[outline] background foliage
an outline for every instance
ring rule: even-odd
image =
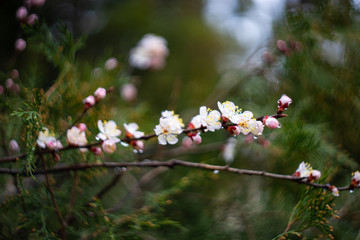
[[[275,113],[277,99],[284,93],[294,99],[280,130],[265,130],[263,136],[253,139],[242,136],[237,137],[236,153],[233,167],[288,174],[293,174],[301,161],[306,161],[322,172],[321,182],[342,186],[348,185],[359,161],[359,130],[356,119],[360,114],[358,52],[359,44],[359,11],[351,1],[301,1],[297,4],[288,4],[283,15],[273,26],[273,37],[266,42],[267,54],[260,64],[250,63],[244,66],[234,63],[235,68],[220,70],[219,65],[229,51],[243,56],[244,51],[231,36],[221,34],[205,23],[202,13],[205,2],[197,1],[47,1],[44,6],[31,10],[39,14],[39,21],[33,26],[22,25],[15,19],[15,10],[24,3],[20,1],[5,1],[0,3],[1,29],[0,84],[4,85],[12,69],[19,69],[20,77],[14,81],[20,85],[20,91],[16,94],[6,89],[0,97],[1,143],[0,156],[12,155],[8,147],[10,139],[16,139],[22,152],[31,151],[40,126],[46,126],[60,136],[81,113],[83,108],[82,100],[98,88],[114,86],[114,91],[83,118],[88,127],[87,136],[94,141],[97,131],[96,120],[114,119],[120,127],[124,122],[137,122],[143,132],[152,133],[162,110],[168,109],[175,110],[187,122],[198,112],[198,108],[203,105],[214,107],[217,101],[232,100],[244,110],[251,110],[257,116]],[[146,169],[130,168],[125,171],[93,170],[55,174],[50,179],[54,187],[57,201],[67,223],[67,239],[268,239],[275,238],[304,239],[355,239],[359,238],[358,191],[353,193],[343,192],[335,200],[329,193],[292,183],[252,176],[239,176],[177,167],[173,169]],[[0,233],[2,239],[53,239],[64,238],[44,177],[15,177],[0,175],[1,199]],[[134,154],[130,148],[119,147],[115,154],[96,157],[90,152],[67,151],[61,153],[61,164],[103,161],[116,161],[167,160],[174,157],[184,160],[221,165],[225,164],[221,156],[221,146],[229,136],[225,132],[205,133],[199,150],[183,151],[180,145],[160,147],[155,140],[146,141],[144,154]],[[162,71],[142,71],[130,68],[127,60],[129,52],[145,33],[155,33],[167,39],[170,53],[166,66]],[[122,85],[131,82],[138,87],[138,98],[128,103],[121,98],[120,91]],[[0,167],[26,168],[30,166],[40,167],[36,158],[4,164]],[[14,41],[21,36],[27,41],[26,51],[19,53],[14,51]],[[108,71],[102,66],[109,57],[117,57],[119,64],[114,70]],[[117,184],[102,196],[100,191],[112,180]],[[277,43],[278,38],[284,40],[289,49],[282,52]],[[56,164],[49,155],[45,157],[50,166]],[[211,143],[220,143],[213,147],[206,147]],[[93,74],[96,67],[102,74]],[[239,2],[251,6],[251,1]]]

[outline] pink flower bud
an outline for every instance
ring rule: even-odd
[[[5,83],[6,88],[8,88],[8,89],[12,87],[14,84],[14,83],[13,79],[9,78],[8,78]]]
[[[106,89],[104,88],[99,88],[95,91],[94,96],[95,94],[95,99],[97,102],[105,98],[106,96]]]
[[[134,101],[137,97],[137,91],[136,87],[132,84],[128,83],[130,84],[124,84],[121,89],[121,97],[122,97],[124,101],[129,102]]]
[[[28,13],[26,7],[22,6],[18,8],[16,12],[16,18],[21,21],[25,19],[26,18]]]
[[[56,150],[62,148],[63,148],[63,146],[59,140],[53,139],[55,140],[48,141],[46,144],[47,148],[51,150]]]
[[[187,136],[183,138],[182,143],[182,147],[186,148],[190,148],[193,144],[193,142],[190,137],[187,137]]]
[[[80,123],[78,127],[80,130],[81,131],[86,131],[87,127],[86,124],[82,123]]]
[[[118,63],[117,59],[115,58],[109,58],[105,63],[105,69],[109,71],[115,69],[117,67]]]
[[[198,134],[196,134],[196,135],[192,137],[193,144],[194,143],[198,145],[202,142],[202,139],[200,135]]]
[[[112,153],[116,150],[116,145],[115,141],[111,140],[105,140],[102,144],[102,148],[104,152],[111,154]]]
[[[20,52],[24,50],[25,50],[26,46],[26,41],[24,39],[18,38],[20,39],[17,39],[15,43],[15,47],[16,51]]]
[[[87,109],[95,105],[95,100],[94,96],[91,95],[89,96],[83,100],[83,102],[85,109]]]
[[[278,40],[277,42],[277,46],[280,51],[285,52],[287,50],[287,46],[286,42],[282,40]]]
[[[14,91],[12,92],[16,94],[19,93],[20,89],[20,86],[17,84],[13,84],[15,85],[12,85],[11,90]]]
[[[267,127],[271,129],[280,128],[280,124],[278,120],[276,118],[272,117],[265,117],[264,124]]]
[[[13,69],[10,73],[10,75],[12,79],[17,79],[19,76],[19,71],[17,69]]]
[[[20,148],[16,140],[12,139],[9,143],[9,147],[10,151],[15,153],[16,152],[20,152]]]
[[[100,147],[92,147],[91,150],[94,154],[98,156],[101,155],[102,151]]]
[[[292,103],[292,99],[286,95],[284,93],[281,98],[278,101],[278,108],[284,108],[284,109],[288,108],[288,106]]]
[[[142,141],[136,141],[136,143],[134,147],[134,149],[139,150],[137,151],[143,150],[144,146],[144,142]]]
[[[27,24],[31,26],[35,24],[38,20],[38,16],[35,14],[31,14],[27,17],[26,22]]]

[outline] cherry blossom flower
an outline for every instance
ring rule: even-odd
[[[69,145],[78,146],[84,146],[88,143],[87,142],[86,136],[84,131],[82,131],[77,127],[73,126],[72,128],[67,130],[67,141]]]
[[[98,120],[98,127],[101,133],[97,134],[96,139],[97,140],[101,139],[103,141],[108,140],[112,140],[116,143],[120,142],[120,138],[116,138],[121,134],[121,130],[117,129],[117,127],[116,123],[112,120],[111,120],[107,122],[106,121],[102,122],[101,120]]]
[[[106,96],[106,90],[105,88],[101,88],[101,87],[97,89],[94,94],[96,102],[97,102],[105,98]]]
[[[353,173],[352,183],[353,187],[359,186],[360,184],[360,172],[358,171],[357,171]]]
[[[319,180],[321,176],[321,172],[317,170],[313,170],[310,175],[309,178],[309,180],[316,179],[314,180]]]
[[[182,127],[184,127],[184,125],[181,118],[180,119],[178,115],[175,115],[173,111],[167,111],[167,110],[162,112],[162,116],[159,120],[160,124],[155,126],[154,130],[156,135],[158,136],[158,140],[159,144],[164,145],[168,144],[167,143],[171,144],[175,144],[178,142],[177,135],[181,133],[183,131]]]
[[[253,117],[253,113],[250,111],[244,111],[243,113],[239,114],[238,118],[239,118],[238,122],[241,134],[247,135],[250,133],[251,133],[257,136],[262,134],[263,130],[263,124],[262,124]]]
[[[144,136],[144,132],[137,131],[139,127],[138,124],[134,123],[130,123],[128,124],[124,124],[124,127],[126,131],[126,137],[131,138],[139,138],[143,136]]]
[[[137,89],[134,84],[128,83],[129,84],[124,84],[121,88],[121,93],[120,91],[121,96],[124,101],[129,102],[134,101],[137,97],[137,93],[138,93]]]
[[[55,139],[50,139],[52,140],[48,141],[47,146],[48,149],[53,150],[57,150],[63,148],[63,146],[61,142],[59,140]]]
[[[28,12],[26,8],[27,7],[22,6],[18,8],[16,12],[16,18],[21,21],[26,19]]]
[[[220,129],[222,126],[220,122],[221,116],[220,112],[219,112],[216,110],[207,109],[205,106],[201,106],[199,111],[200,113],[201,121],[201,125],[205,127],[206,127],[205,132],[209,130],[210,131],[214,132],[216,130]]]
[[[219,110],[220,110],[222,117],[223,121],[226,122],[229,120],[233,123],[234,123],[238,124],[240,119],[239,114],[241,113],[241,109],[232,102],[231,101],[227,101],[222,103],[218,102],[217,102]]]
[[[152,69],[157,70],[162,69],[165,65],[165,58],[168,56],[169,52],[166,41],[163,37],[157,36],[153,34],[146,34],[139,42],[137,46],[130,51],[130,55],[129,60],[131,66],[141,69],[145,70],[146,69]]]
[[[39,135],[37,141],[36,141],[38,146],[41,148],[45,149],[46,148],[48,143],[54,141],[56,141],[55,135],[52,133],[50,133],[48,128],[44,127],[43,130],[44,131],[39,132]]]
[[[309,177],[313,170],[310,165],[309,163],[301,162],[298,168],[294,174],[294,176],[304,178],[306,177],[307,178]]]
[[[329,190],[332,192],[333,196],[339,197],[337,196],[339,196],[339,192],[337,188],[336,187],[331,185],[330,187],[329,185]]]
[[[19,52],[23,51],[24,49],[25,51],[26,45],[27,45],[25,40],[20,38],[16,40],[15,45],[15,49]]]
[[[86,131],[87,128],[86,124],[83,123],[79,123],[78,128],[82,131]]]

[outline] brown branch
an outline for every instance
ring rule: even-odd
[[[49,191],[54,208],[55,211],[61,225],[61,231],[60,229],[62,239],[66,239],[66,224],[63,218],[56,200],[55,193],[52,187],[49,175],[48,173],[45,173],[46,182],[48,191]],[[40,155],[43,165],[43,167],[45,171],[47,170],[47,166],[45,158],[41,155]]]
[[[296,182],[300,184],[308,185],[317,188],[321,188],[328,189],[330,185],[304,181],[306,179],[290,175],[286,175],[271,173],[264,171],[251,170],[234,168],[226,166],[213,165],[202,163],[198,163],[179,160],[173,159],[165,162],[155,161],[146,160],[142,162],[114,162],[92,163],[82,163],[73,165],[69,165],[59,166],[49,169],[38,169],[33,172],[33,175],[52,174],[71,171],[79,171],[96,168],[105,168],[128,167],[160,167],[162,166],[172,168],[176,166],[182,166],[192,168],[198,168],[212,171],[216,170],[220,171],[233,173],[241,175],[251,175],[260,176],[283,180]],[[0,173],[9,174],[17,174],[25,176],[29,176],[29,172],[18,169],[0,168]],[[351,190],[353,186],[338,187],[339,191]],[[359,186],[355,187],[359,189]]]

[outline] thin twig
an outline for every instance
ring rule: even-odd
[[[38,169],[33,172],[32,175],[51,174],[73,171],[80,171],[89,169],[100,168],[132,167],[159,167],[163,166],[166,167],[173,168],[177,166],[181,166],[193,168],[198,168],[207,170],[212,171],[216,170],[220,171],[233,173],[241,175],[251,175],[260,176],[289,181],[297,182],[297,183],[311,186],[317,188],[329,189],[330,184],[322,184],[311,182],[304,181],[305,178],[298,177],[291,175],[286,175],[271,173],[264,171],[251,170],[234,168],[226,166],[213,165],[202,163],[198,163],[179,160],[175,159],[163,162],[146,160],[142,162],[114,162],[92,163],[82,163],[73,165],[69,165],[59,166],[49,169]],[[0,168],[0,173],[7,174],[17,174],[25,176],[29,176],[29,172],[20,169]],[[337,188],[340,191],[352,190],[351,186],[346,186]],[[355,187],[359,189],[359,186]]]
[[[62,239],[66,239],[66,224],[63,218],[56,200],[55,193],[52,187],[49,175],[48,173],[45,173],[46,182],[48,191],[49,191],[54,208],[55,211],[61,225],[61,233]],[[45,171],[47,170],[47,166],[45,158],[41,155],[40,155],[43,165],[43,167]]]

